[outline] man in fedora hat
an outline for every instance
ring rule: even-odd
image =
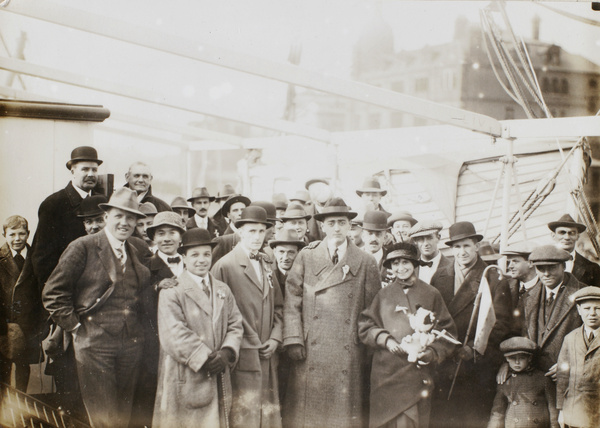
[[[393,237],[395,243],[404,242],[409,242],[409,232],[412,227],[418,222],[409,212],[405,211],[400,211],[392,214],[388,219],[388,225],[391,229],[391,233]]]
[[[105,225],[104,212],[98,205],[109,201],[104,195],[93,195],[83,200],[78,211],[77,217],[81,218],[83,222],[85,230],[87,235],[97,233],[103,229]]]
[[[186,200],[182,196],[178,196],[173,199],[170,207],[172,211],[177,213],[181,217],[183,224],[185,230],[186,225],[190,218],[194,216],[196,212],[196,210],[187,204]]]
[[[142,322],[144,330],[144,358],[141,364],[140,376],[135,391],[131,426],[138,427],[151,426],[157,382],[159,355],[159,345],[157,317],[158,297],[158,287],[147,287],[142,293],[140,298],[144,316]],[[150,273],[150,284],[157,286],[163,279],[175,278],[183,272],[184,266],[182,259],[178,252],[184,232],[183,221],[176,212],[164,211],[156,214],[152,225],[147,228],[148,237],[157,247],[156,253],[150,258],[148,266]]]
[[[305,241],[301,239],[297,232],[291,229],[282,229],[276,233],[275,239],[269,241],[269,245],[273,252],[274,256],[273,269],[278,282],[280,285],[283,297],[285,297],[285,285],[288,274],[300,250],[306,246]],[[286,353],[281,353],[279,357],[278,375],[279,393],[280,403],[284,402],[288,378],[289,378],[290,362],[289,358]]]
[[[288,207],[284,214],[280,217],[283,223],[283,228],[287,230],[293,230],[296,232],[300,239],[307,243],[309,242],[307,235],[308,233],[308,223],[311,219],[312,216],[308,214],[303,206],[299,204],[293,203],[288,206]]]
[[[557,246],[571,254],[571,260],[566,263],[566,272],[573,274],[577,280],[587,285],[596,286],[600,287],[600,266],[586,258],[575,249],[580,236],[586,229],[586,225],[576,222],[569,214],[565,214],[556,221],[548,223],[548,226],[551,231],[551,236]]]
[[[383,190],[378,180],[374,177],[368,177],[363,183],[362,187],[356,190],[356,194],[360,197],[365,211],[369,211],[372,210],[384,212],[389,216],[390,215],[382,206],[380,202],[383,196],[387,195],[387,190]]]
[[[171,209],[168,203],[154,195],[153,196],[151,184],[153,179],[151,168],[147,164],[140,162],[135,162],[129,167],[128,172],[124,175],[127,182],[125,186],[136,192],[138,201],[140,203],[150,202],[156,207],[158,212],[166,211],[170,211]]]
[[[362,249],[373,256],[377,263],[383,279],[387,276],[387,269],[383,265],[387,252],[384,248],[385,237],[388,229],[387,222],[387,214],[382,211],[367,211],[364,215],[362,226],[362,237],[363,245]]]
[[[360,249],[347,238],[351,220],[356,216],[341,198],[332,198],[315,217],[322,225],[326,238],[312,249],[303,249],[297,257],[287,278],[286,285],[284,317],[284,345],[292,362],[283,415],[284,426],[322,426],[361,427],[367,424],[368,392],[367,353],[358,339],[358,329],[357,325],[359,314],[368,307],[381,285],[379,270],[374,258]],[[344,391],[332,400],[332,391]]]
[[[499,343],[505,339],[510,331],[511,313],[511,301],[507,281],[494,272],[489,272],[486,276],[496,317],[496,321],[492,329],[483,356],[473,349],[475,330],[471,330],[468,341],[455,353],[454,357],[445,362],[439,367],[432,407],[432,426],[460,427],[466,419],[475,426],[485,426],[489,417],[496,389],[495,375],[503,359],[498,350]],[[464,221],[451,225],[449,229],[449,239],[446,243],[452,250],[455,262],[440,270],[439,275],[431,284],[439,290],[457,327],[458,339],[464,341],[467,333],[481,281],[487,265],[478,254],[479,243],[484,237],[477,233],[472,223]],[[450,400],[447,400],[459,358],[462,362]]]
[[[243,318],[244,334],[241,345],[239,361],[235,370],[232,374],[233,404],[231,415],[231,423],[233,427],[281,427],[277,377],[277,349],[282,341],[282,319],[283,301],[280,288],[269,261],[261,250],[267,229],[273,225],[268,219],[266,210],[260,206],[249,206],[243,210],[239,219],[235,221],[235,226],[238,230],[240,240],[233,250],[224,256],[212,266],[211,272],[215,278],[228,284],[235,298]]]
[[[222,211],[222,207],[225,201],[231,196],[236,194],[234,187],[229,184],[225,184],[220,192],[217,193],[215,200],[220,206],[218,210],[213,214],[212,218],[217,226],[219,232],[219,236],[222,236],[227,228],[228,224],[227,218]]]
[[[227,227],[222,235],[225,235],[235,233],[236,231],[235,223],[241,216],[242,211],[251,203],[250,199],[245,196],[239,194],[235,194],[230,196],[223,204],[221,208],[221,212],[226,218],[228,222],[228,226]]]
[[[97,427],[114,427],[127,426],[130,418],[132,400],[142,357],[144,335],[141,323],[140,295],[150,282],[150,271],[139,261],[138,252],[129,240],[135,228],[137,218],[142,216],[135,192],[126,188],[120,188],[111,197],[108,203],[99,205],[105,212],[106,226],[101,232],[83,237],[72,242],[64,252],[56,268],[48,280],[42,294],[44,305],[53,319],[64,331],[72,334],[78,375],[82,398],[92,426]]]
[[[439,242],[441,238],[440,232],[444,226],[440,222],[429,220],[418,221],[409,231],[408,235],[411,240],[417,247],[420,254],[420,258],[425,264],[420,266],[419,271],[419,279],[429,284],[436,279],[439,271],[452,264],[452,260],[442,254],[439,248]]]
[[[289,202],[292,203],[299,204],[304,208],[308,205],[312,204],[308,190],[298,190],[291,198],[290,196]]]
[[[215,238],[221,235],[220,234],[217,225],[208,215],[210,205],[215,199],[215,197],[210,195],[206,187],[198,187],[193,190],[192,195],[188,200],[195,210],[194,216],[189,219],[186,225],[188,230],[198,227],[203,228],[209,231],[211,238]]]

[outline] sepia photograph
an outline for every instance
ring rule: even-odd
[[[600,156],[600,1],[269,0],[103,0],[0,0],[0,427],[97,428],[297,428],[595,428],[600,427]]]

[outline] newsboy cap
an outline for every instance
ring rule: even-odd
[[[555,232],[556,228],[561,227],[575,227],[579,233],[583,233],[586,229],[586,227],[584,224],[578,223],[568,214],[564,214],[564,215],[560,217],[557,221],[555,221],[548,223],[548,227],[551,231]]]
[[[512,244],[508,246],[502,251],[501,250],[501,255],[506,256],[520,256],[527,259],[532,252],[533,248],[529,243],[525,242],[520,242],[518,243]]]
[[[588,300],[600,300],[600,288],[595,286],[587,286],[575,292],[571,297],[577,303],[581,303]]]
[[[572,259],[571,255],[567,252],[553,245],[545,245],[537,247],[533,250],[529,256],[529,260],[535,265],[551,265],[561,263],[563,263]]]
[[[410,229],[408,233],[410,238],[412,238],[431,235],[431,234],[438,233],[443,229],[442,223],[438,221],[428,220],[424,220],[417,223]]]
[[[66,163],[66,167],[70,170],[73,164],[81,161],[89,161],[96,162],[99,166],[104,162],[98,158],[97,152],[95,148],[88,146],[81,146],[74,149],[71,153],[71,159]]]
[[[500,343],[500,351],[506,356],[510,356],[524,353],[529,354],[533,354],[537,349],[537,344],[533,341],[525,337],[512,337]]]

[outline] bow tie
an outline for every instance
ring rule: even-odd
[[[178,264],[181,260],[182,259],[178,256],[174,257],[169,257],[167,258],[167,262],[170,264]]]
[[[261,255],[258,253],[254,254],[250,253],[249,256],[249,257],[251,260],[255,260],[260,261],[261,259]]]
[[[433,262],[431,261],[427,262],[425,261],[421,261],[421,265],[424,266],[432,267],[433,266]]]

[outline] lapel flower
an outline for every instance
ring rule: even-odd
[[[342,268],[343,276],[342,281],[345,280],[346,277],[350,269],[348,265],[344,265]]]
[[[271,269],[265,263],[265,269],[266,273],[270,288],[273,289],[273,273]]]
[[[397,305],[395,309],[395,312],[401,312],[407,314],[408,312],[408,308],[403,306]]]
[[[226,295],[224,291],[220,289],[218,290],[217,291],[217,297],[223,300],[225,299]]]

